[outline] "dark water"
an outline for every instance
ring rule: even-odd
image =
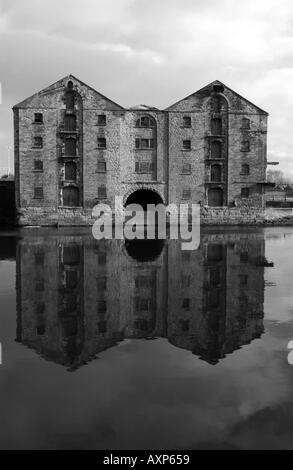
[[[227,448],[234,449],[293,448],[293,366],[288,358],[288,342],[293,339],[293,227],[272,229],[202,231],[200,249],[189,253],[183,252],[178,241],[125,243],[121,241],[95,241],[88,231],[27,229],[17,232],[3,232],[0,237],[0,275],[1,283],[0,338],[2,349],[2,364],[0,368],[0,449],[138,449]]]

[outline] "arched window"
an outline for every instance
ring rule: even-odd
[[[65,180],[70,181],[76,181],[77,172],[76,169],[76,164],[73,162],[66,162],[65,165]]]
[[[219,118],[213,118],[211,121],[211,131],[212,135],[221,135],[222,133],[222,120]]]
[[[148,116],[141,116],[136,122],[136,127],[141,127],[146,128],[155,127],[155,121],[152,117]]]
[[[63,205],[67,207],[74,207],[79,206],[79,191],[77,187],[70,186],[68,187],[63,188]]]
[[[65,92],[65,97],[66,109],[70,109],[70,110],[74,108],[74,95],[73,84],[70,80],[67,85],[66,94]]]
[[[220,188],[210,188],[208,192],[208,205],[212,207],[218,207],[223,206],[223,190]]]
[[[65,155],[70,156],[76,156],[76,139],[70,137],[65,140]]]
[[[68,131],[75,131],[76,129],[76,116],[71,114],[65,116],[65,130]]]
[[[213,98],[212,105],[212,109],[214,113],[220,113],[221,111],[221,97],[219,96],[214,96]]]
[[[216,164],[211,166],[211,181],[216,182],[220,182],[222,177],[222,169],[221,165]]]
[[[213,159],[217,159],[222,157],[222,146],[220,141],[212,141],[211,144],[211,158]]]

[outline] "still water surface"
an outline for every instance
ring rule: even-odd
[[[293,366],[288,358],[288,342],[293,339],[293,228],[270,228],[254,230],[219,229],[202,231],[200,249],[189,253],[182,251],[178,241],[125,243],[121,241],[95,241],[88,230],[27,229],[0,233],[0,340],[2,348],[2,363],[0,367],[0,449],[7,449],[234,449],[293,448]]]

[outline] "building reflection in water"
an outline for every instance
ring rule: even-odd
[[[67,235],[60,232],[56,235],[26,235],[17,242],[17,341],[33,349],[44,358],[66,366],[71,371],[96,358],[99,352],[114,346],[125,338],[147,338],[165,337],[174,346],[188,350],[210,364],[216,364],[228,354],[263,334],[264,270],[266,263],[264,251],[264,241],[262,233],[229,232],[224,234],[207,232],[202,234],[200,248],[194,251],[181,251],[181,243],[177,240],[124,242],[120,240],[94,240],[91,235]]]

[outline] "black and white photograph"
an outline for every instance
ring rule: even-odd
[[[45,451],[49,457],[64,451],[71,460],[90,454],[94,465],[83,463],[84,469],[114,465],[132,469],[143,466],[194,466],[199,452],[293,450],[293,1],[287,0],[69,0],[0,0],[0,454],[5,451]]]

